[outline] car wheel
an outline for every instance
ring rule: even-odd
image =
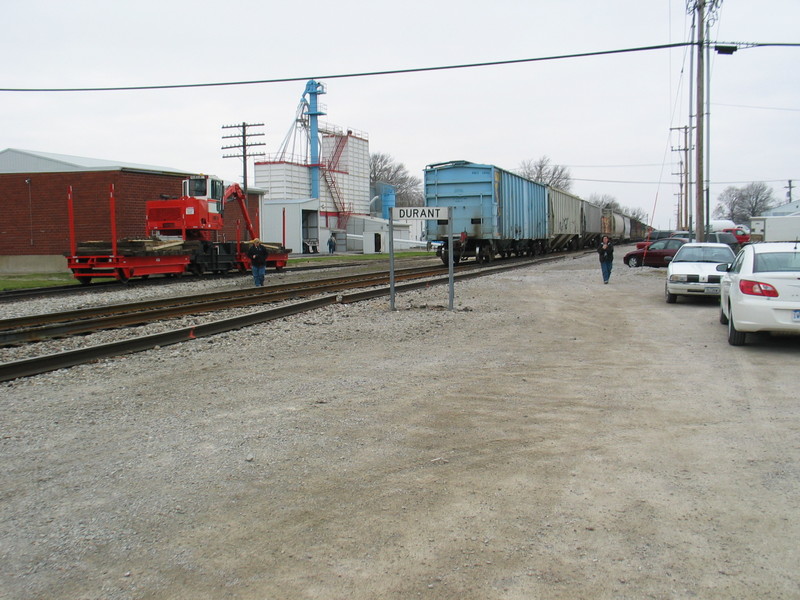
[[[719,321],[721,324],[726,325],[728,324],[728,318],[725,314],[723,309],[720,305],[720,310]]]
[[[672,304],[676,303],[677,299],[677,295],[673,294],[670,293],[665,284],[665,297],[666,303],[671,304]]]
[[[628,266],[632,268],[639,267],[640,265],[640,259],[637,257],[630,257],[629,259]]]
[[[728,340],[730,345],[737,346],[741,346],[745,344],[746,334],[737,330],[735,326],[732,312],[729,306],[728,331]]]

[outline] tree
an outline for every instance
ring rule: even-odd
[[[718,203],[712,215],[717,218],[731,220],[737,223],[743,223],[749,221],[751,217],[758,216],[775,205],[776,200],[773,196],[774,191],[762,182],[753,182],[742,188],[737,188],[732,186],[725,189],[718,198]]]
[[[619,210],[622,208],[616,198],[610,195],[606,194],[601,195],[594,193],[588,197],[588,202],[596,205],[602,208],[609,208]]]
[[[519,176],[551,186],[551,187],[565,191],[569,191],[571,187],[571,177],[567,167],[558,165],[551,164],[551,159],[545,155],[535,161],[531,159],[523,160],[520,164],[516,172]]]
[[[424,206],[424,197],[421,179],[410,174],[404,164],[396,162],[391,155],[384,153],[370,153],[370,182],[372,186],[378,182],[386,183],[395,187],[396,207]]]
[[[602,208],[608,208],[617,211],[643,223],[647,223],[648,219],[648,215],[643,208],[629,208],[621,205],[616,198],[610,195],[606,194],[601,195],[594,193],[588,197],[588,202],[596,205]]]

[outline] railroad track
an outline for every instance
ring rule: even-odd
[[[103,329],[123,327],[191,314],[205,313],[226,308],[270,304],[311,296],[316,297],[238,316],[160,333],[0,364],[0,381],[6,381],[90,362],[96,360],[168,345],[238,329],[337,303],[349,303],[388,295],[389,272],[379,272],[324,279],[307,282],[172,298],[10,319],[0,321],[0,343],[5,346],[86,333]],[[395,279],[397,292],[448,282],[447,270],[443,266],[396,269]],[[532,259],[519,259],[489,266],[460,265],[453,276],[459,279],[477,277],[539,263],[562,259],[565,255]],[[362,290],[345,294],[337,293],[354,289]]]
[[[199,276],[187,273],[177,277],[160,277],[132,279],[124,283],[115,280],[111,281],[99,281],[86,285],[74,284],[10,290],[0,290],[0,303],[44,297],[102,293],[127,287],[140,287],[163,286],[183,281],[202,280],[242,277],[251,277],[249,274],[231,273],[220,275],[207,274]],[[345,263],[327,261],[323,263],[290,267],[283,268],[282,273],[295,273],[343,267],[362,266],[370,263],[365,262],[349,261]],[[270,272],[268,276],[274,273]]]

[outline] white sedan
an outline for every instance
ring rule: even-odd
[[[728,325],[728,340],[731,345],[739,346],[745,344],[747,332],[779,332],[800,334],[800,242],[770,242],[745,245],[732,264],[726,268],[721,265],[717,269],[723,272],[721,283],[721,301],[720,323]]]
[[[735,255],[728,244],[718,243],[685,243],[670,260],[667,270],[667,277],[665,285],[665,299],[667,303],[676,303],[678,296],[719,296],[721,276],[717,269],[717,265],[722,264],[728,265],[734,261]]]

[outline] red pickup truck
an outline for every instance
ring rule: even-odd
[[[735,228],[726,228],[721,231],[726,232],[733,234],[741,245],[750,242],[750,235],[743,228],[737,227]]]

